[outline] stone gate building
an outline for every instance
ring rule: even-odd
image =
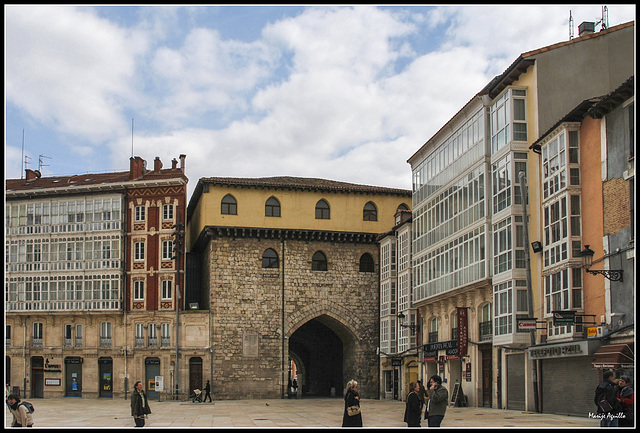
[[[378,394],[379,279],[377,235],[393,228],[396,209],[409,209],[410,191],[307,178],[276,177],[259,179],[213,178],[200,179],[188,207],[187,242],[187,302],[210,312],[211,379],[215,398],[285,398],[292,360],[295,364],[298,381],[303,395],[341,396],[346,382],[352,379],[358,380],[362,398],[377,398]]]

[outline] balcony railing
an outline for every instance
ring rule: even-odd
[[[138,347],[144,347],[144,337],[136,337],[135,342],[135,346]]]
[[[162,337],[161,339],[161,343],[162,347],[169,347],[170,345],[170,337]]]
[[[437,331],[435,332],[430,332],[428,335],[428,341],[429,343],[433,343],[438,342],[438,333]]]
[[[491,340],[493,335],[492,328],[492,322],[490,321],[486,321],[484,322],[480,322],[479,325],[479,341],[484,341]]]
[[[100,347],[106,347],[104,348],[111,347],[112,343],[112,342],[111,338],[103,337],[101,337],[100,340]]]

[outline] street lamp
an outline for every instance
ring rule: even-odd
[[[406,317],[402,312],[397,315],[397,316],[399,320],[399,326],[406,328],[408,328],[413,332],[415,333],[418,326],[417,324],[405,324],[403,323]]]
[[[593,275],[597,275],[600,274],[611,281],[618,281],[623,282],[623,270],[590,270],[595,252],[589,248],[589,245],[585,245],[585,249],[581,251],[582,264],[583,268],[585,268],[587,272]]]

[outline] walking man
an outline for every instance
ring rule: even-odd
[[[208,379],[205,388],[205,396],[203,400],[205,403],[208,396],[210,402],[212,402],[210,391],[211,389],[210,382]]]

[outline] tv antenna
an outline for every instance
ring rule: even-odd
[[[596,25],[601,24],[601,31],[605,30],[609,27],[608,22],[608,10],[607,6],[603,6],[602,9],[602,16],[600,21],[596,22]]]
[[[574,36],[574,21],[573,19],[571,10],[570,9],[569,26],[569,34],[570,40],[572,40]]]
[[[42,167],[46,166],[50,166],[47,164],[43,164],[43,158],[51,159],[52,158],[44,155],[39,155],[39,162],[38,171],[42,173]]]
[[[32,158],[27,155],[24,155],[23,170],[23,174],[27,168],[28,170],[28,166],[30,163],[30,159]],[[22,175],[21,178],[22,180]]]

